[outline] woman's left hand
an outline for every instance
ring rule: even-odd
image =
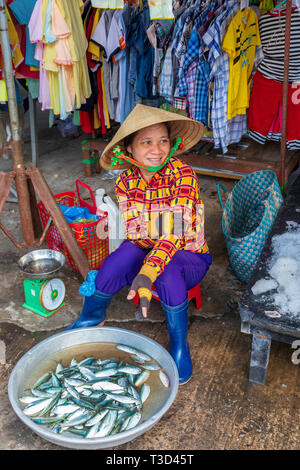
[[[143,317],[146,319],[149,308],[152,295],[151,291],[153,282],[151,280],[148,276],[139,273],[134,279],[127,297],[128,300],[132,300],[138,292],[140,299],[140,304],[142,312]]]

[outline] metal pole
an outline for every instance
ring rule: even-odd
[[[1,41],[3,60],[4,74],[6,83],[10,121],[12,136],[11,148],[12,152],[13,168],[16,172],[16,189],[18,197],[22,232],[24,241],[27,246],[31,246],[35,240],[30,203],[30,197],[25,170],[24,159],[21,141],[21,135],[19,121],[18,110],[16,98],[15,83],[13,74],[11,48],[8,31],[8,26],[6,13],[5,0],[0,0],[0,21]]]
[[[19,121],[18,110],[17,106],[15,85],[13,73],[12,64],[11,47],[8,32],[8,28],[6,12],[5,5],[5,0],[0,0],[0,17],[1,39],[3,60],[5,76],[6,85],[8,98],[8,103],[9,113],[11,124],[12,139],[17,142],[21,137],[20,134]],[[21,166],[24,162],[20,162]]]
[[[280,185],[283,186],[285,182],[285,167],[286,145],[287,116],[288,102],[289,71],[290,47],[291,18],[292,0],[287,0],[286,7],[285,34],[285,47],[284,70],[283,90],[282,107],[282,115],[281,138],[281,149],[280,156],[281,160],[280,179]]]
[[[37,128],[36,104],[37,100],[32,98],[32,97],[29,91],[28,95],[29,101],[29,106],[30,126],[31,142],[32,160],[32,164],[36,166],[37,166],[38,162],[38,144],[36,128]]]

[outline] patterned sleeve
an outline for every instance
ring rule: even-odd
[[[195,210],[197,201],[200,201],[199,196],[200,191],[197,177],[191,168],[187,166],[176,172],[171,192],[172,196],[169,214],[170,214],[172,219],[162,226],[172,227],[172,229],[167,231],[158,239],[153,248],[145,258],[144,263],[155,268],[158,276],[164,271],[165,267],[171,260],[175,253],[184,246],[186,239],[195,234],[195,221],[196,215]],[[197,226],[197,231],[203,229],[203,222],[201,228]]]
[[[122,177],[122,173],[117,179],[115,183],[115,191],[126,234],[128,239],[133,242],[142,238],[146,237],[146,227],[142,216],[143,212],[139,210],[138,204],[137,204],[129,198],[125,182],[127,177]]]

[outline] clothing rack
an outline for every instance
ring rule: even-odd
[[[286,149],[287,110],[288,106],[288,90],[290,47],[292,0],[286,0],[285,39],[285,50],[284,73],[282,107],[282,126],[280,152],[277,145],[273,142],[269,142],[262,146],[251,141],[247,149],[239,148],[239,144],[230,145],[228,154],[222,155],[213,149],[213,144],[208,144],[202,141],[197,147],[197,154],[195,151],[184,155],[183,159],[192,166],[197,173],[228,178],[239,179],[247,173],[260,170],[273,170],[277,175],[281,187],[284,186],[289,175],[296,166],[300,159],[300,151]]]

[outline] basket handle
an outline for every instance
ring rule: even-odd
[[[220,204],[221,208],[224,209],[224,205],[221,197],[221,188],[224,192],[228,193],[228,190],[220,183],[216,183],[218,199]]]
[[[92,214],[96,214],[97,208],[95,198],[92,190],[90,186],[78,179],[76,181],[76,186],[78,197],[81,207],[83,206],[87,207]],[[81,186],[89,190],[92,201],[93,204],[91,204],[82,199],[80,195],[80,190],[79,186]]]

